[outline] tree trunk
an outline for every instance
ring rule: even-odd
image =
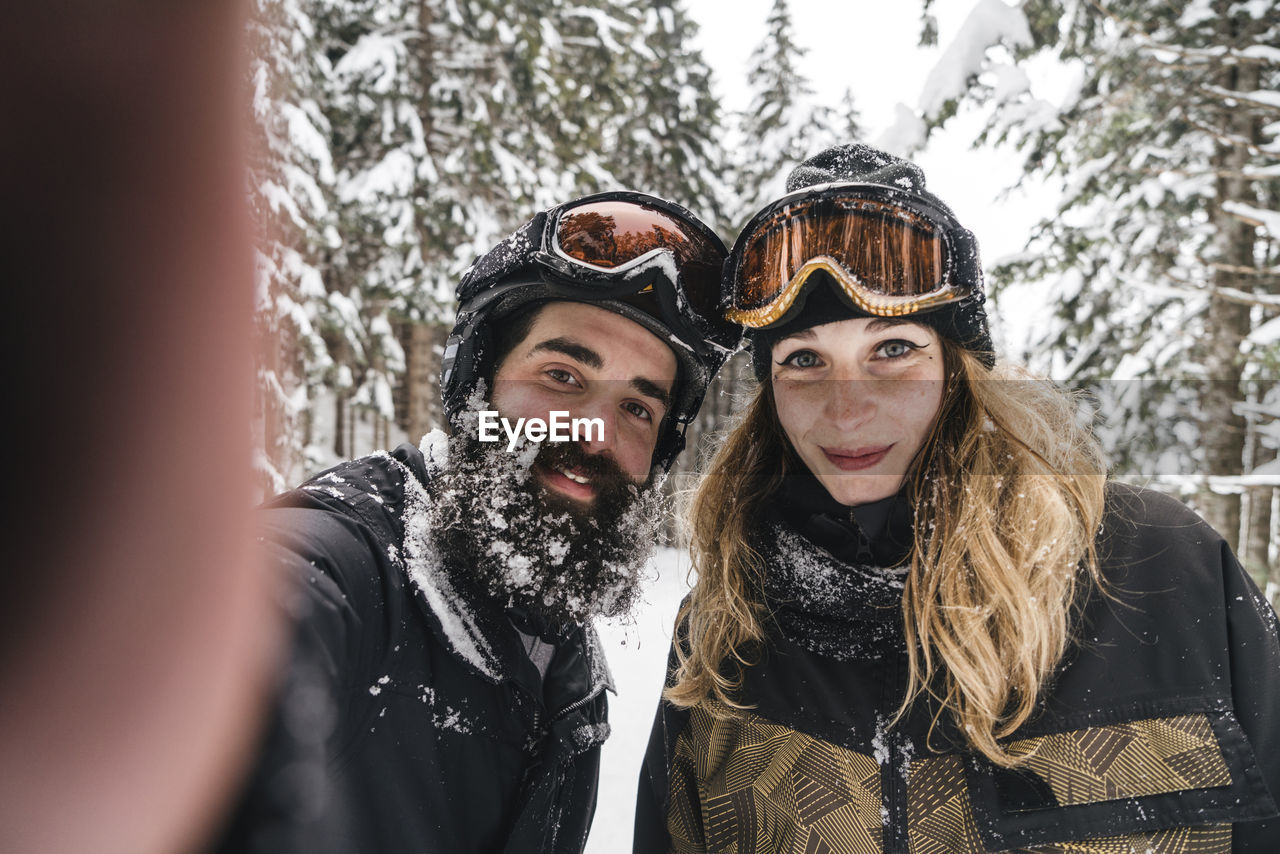
[[[348,459],[347,446],[347,407],[346,394],[344,390],[339,389],[335,395],[334,441],[333,448],[335,454],[342,459]]]
[[[1272,574],[1273,567],[1270,555],[1272,519],[1272,506],[1276,491],[1273,487],[1251,487],[1247,493],[1248,514],[1247,521],[1247,536],[1242,552],[1242,557],[1245,567],[1259,584],[1264,584]]]
[[[1272,505],[1276,489],[1270,486],[1253,486],[1246,489],[1243,497],[1244,515],[1244,531],[1240,554],[1243,565],[1260,585],[1265,585],[1270,572],[1270,560],[1272,517]],[[1277,457],[1277,450],[1263,444],[1255,416],[1250,422],[1246,446],[1246,468],[1251,472],[1274,461]],[[1256,405],[1260,403],[1258,391],[1249,394],[1249,402]],[[1252,383],[1255,388],[1260,384]]]
[[[1275,544],[1280,542],[1280,490],[1273,490],[1273,499],[1271,509],[1271,541],[1273,545],[1269,552],[1270,571],[1264,591],[1273,607],[1280,612],[1280,555]]]
[[[1205,380],[1200,398],[1206,469],[1209,475],[1241,475],[1245,443],[1245,421],[1232,407],[1239,399],[1245,361],[1241,347],[1251,328],[1250,307],[1229,302],[1216,294],[1210,295],[1205,340]],[[1254,206],[1258,202],[1250,179],[1243,174],[1249,161],[1249,144],[1257,139],[1260,129],[1255,116],[1224,104],[1220,111],[1221,138],[1212,162],[1218,175],[1212,212],[1215,234],[1213,260],[1219,262],[1211,278],[1215,289],[1240,287],[1239,275],[1226,268],[1254,268],[1256,229],[1223,210],[1225,202],[1240,202]],[[1202,503],[1207,519],[1237,551],[1242,526],[1240,495],[1209,492]],[[1217,74],[1217,83],[1225,89],[1236,91],[1257,89],[1260,69],[1254,64],[1224,66]],[[1236,38],[1231,20],[1224,20],[1224,44],[1235,44]]]
[[[442,323],[408,320],[397,323],[397,336],[405,356],[405,368],[398,376],[395,391],[396,425],[406,433],[409,441],[417,444],[429,430],[446,427],[439,383],[441,360],[450,327]]]

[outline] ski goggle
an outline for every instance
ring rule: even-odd
[[[854,305],[871,315],[887,317],[906,316],[970,297],[982,283],[975,238],[948,213],[915,194],[889,187],[867,184],[828,184],[785,196],[753,216],[734,245],[724,275],[724,317],[749,328],[763,328],[779,321],[792,308],[810,276],[820,270],[830,274]]]
[[[724,321],[719,312],[719,289],[727,248],[713,231],[684,208],[661,199],[640,193],[612,192],[580,199],[549,212],[537,261],[555,274],[550,282],[593,299],[609,299],[628,304],[670,325],[674,321],[692,326],[695,333],[729,349],[736,345],[742,331]]]
[[[742,328],[725,320],[719,310],[720,284],[727,249],[715,233],[685,208],[654,196],[630,191],[613,191],[587,196],[540,213],[482,257],[464,275],[457,289],[458,302],[474,313],[512,296],[512,287],[527,297],[529,270],[536,270],[540,298],[623,303],[657,321],[691,350],[714,359],[717,365],[740,343]]]

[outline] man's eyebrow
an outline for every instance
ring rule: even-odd
[[[539,342],[529,352],[549,351],[559,353],[597,370],[603,369],[604,361],[598,352],[591,348],[563,336]],[[657,383],[644,377],[634,377],[629,383],[636,391],[661,403],[666,408],[670,407],[671,395]]]
[[[669,408],[670,404],[670,394],[656,383],[648,379],[641,377],[635,377],[630,381],[630,385],[640,393],[644,395],[655,399],[661,402],[664,408]]]
[[[532,348],[529,353],[548,351],[560,353],[592,368],[599,370],[603,368],[604,362],[599,353],[588,347],[567,338],[560,337],[546,340],[539,343]]]

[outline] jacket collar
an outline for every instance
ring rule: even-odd
[[[896,566],[909,558],[914,537],[912,508],[905,489],[892,496],[869,504],[850,507],[837,502],[812,474],[806,470],[787,476],[768,504],[767,512],[774,520],[784,522],[802,536],[843,562],[869,564],[885,567]]]

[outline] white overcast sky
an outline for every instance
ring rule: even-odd
[[[847,86],[853,88],[855,99],[868,123],[884,126],[890,119],[895,102],[913,104],[938,51],[917,48],[921,5],[915,0],[887,3],[882,0],[846,0],[837,4],[828,0],[790,0],[796,42],[808,50],[803,69],[819,95],[836,104]],[[774,0],[689,0],[688,7],[700,26],[698,44],[717,74],[726,108],[741,109],[747,105],[746,74],[749,56],[765,35],[765,24]],[[957,7],[963,12],[967,1],[938,0],[945,18]]]
[[[795,40],[808,51],[801,67],[820,99],[837,107],[846,88],[851,89],[866,133],[865,142],[872,142],[890,125],[898,102],[915,109],[926,78],[941,53],[977,0],[936,0],[933,8],[940,28],[939,48],[919,48],[920,0],[790,0]],[[979,116],[961,113],[942,133],[935,133],[925,152],[913,158],[924,168],[930,188],[952,206],[963,223],[977,234],[985,263],[1022,251],[1031,225],[1052,210],[1054,195],[1038,184],[1004,195],[1000,192],[1017,180],[1020,157],[1015,151],[972,150],[969,143],[980,126]],[[746,79],[749,56],[764,37],[773,0],[688,0],[688,8],[700,27],[697,43],[715,73],[714,87],[726,109],[744,110],[749,100]],[[1025,325],[1034,318],[1016,309],[1031,310],[1034,306],[1001,305],[994,320],[996,337],[1011,346],[1026,339]]]

